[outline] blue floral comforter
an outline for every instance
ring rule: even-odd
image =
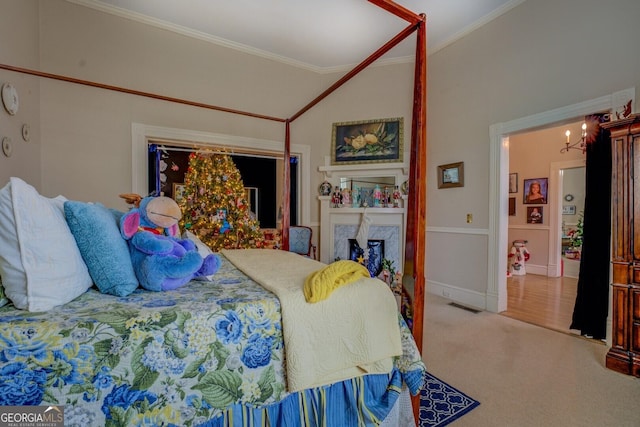
[[[247,277],[222,256],[222,265],[212,282],[194,281],[175,291],[160,293],[139,290],[127,297],[110,296],[93,289],[71,302],[46,313],[33,313],[17,310],[10,305],[0,308],[0,405],[36,405],[53,404],[65,406],[65,425],[103,425],[158,425],[195,426],[217,417],[232,405],[259,407],[279,402],[286,397],[283,342],[279,300],[275,296]],[[404,371],[416,370],[420,372],[424,367],[407,328],[403,325],[404,356],[396,358],[395,365]]]

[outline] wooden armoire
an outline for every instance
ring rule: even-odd
[[[612,267],[613,274],[612,291],[612,345],[606,356],[606,366],[611,369],[626,374],[640,377],[640,114],[635,114],[625,118],[600,125],[611,132],[612,156]]]

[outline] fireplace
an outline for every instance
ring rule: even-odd
[[[393,266],[400,271],[404,268],[404,251],[406,227],[406,195],[402,195],[397,207],[355,207],[351,206],[333,207],[331,203],[331,197],[327,195],[319,195],[320,207],[320,227],[319,246],[320,261],[330,263],[338,259],[351,259],[352,253],[350,241],[356,238],[365,215],[369,222],[367,240],[380,242],[380,248],[385,247],[382,257],[393,262]],[[399,187],[407,180],[408,163],[396,164],[336,165],[330,164],[330,159],[326,157],[324,166],[319,166],[319,171],[324,173],[324,178],[331,187],[347,185],[355,179],[364,182],[384,181],[384,185],[392,188]]]
[[[384,244],[385,240],[368,240],[367,245],[366,252],[365,254],[365,249],[361,248],[356,239],[349,239],[349,260],[358,261],[366,266],[371,276],[372,277],[376,277],[382,272],[382,261],[385,257]]]

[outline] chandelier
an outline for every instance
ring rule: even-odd
[[[566,130],[565,134],[566,138],[565,146],[560,151],[561,153],[565,153],[572,149],[581,150],[584,155],[586,149],[587,123],[583,123],[581,127],[581,136],[579,140],[571,144],[570,136],[571,137],[571,130]]]

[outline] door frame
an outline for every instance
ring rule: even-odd
[[[568,169],[577,168],[586,166],[586,158],[559,162],[552,162],[550,165],[550,177],[549,186],[551,193],[554,197],[555,209],[551,209],[550,216],[549,254],[548,269],[549,277],[558,277],[562,276],[561,249],[561,233],[563,197],[563,170]]]
[[[507,278],[505,273],[507,270],[508,210],[509,150],[509,135],[550,126],[574,120],[579,120],[585,116],[591,114],[614,111],[624,105],[630,100],[635,106],[635,86],[594,99],[501,123],[490,125],[489,203],[488,280],[488,287],[486,297],[488,311],[495,312],[501,312],[507,310]]]

